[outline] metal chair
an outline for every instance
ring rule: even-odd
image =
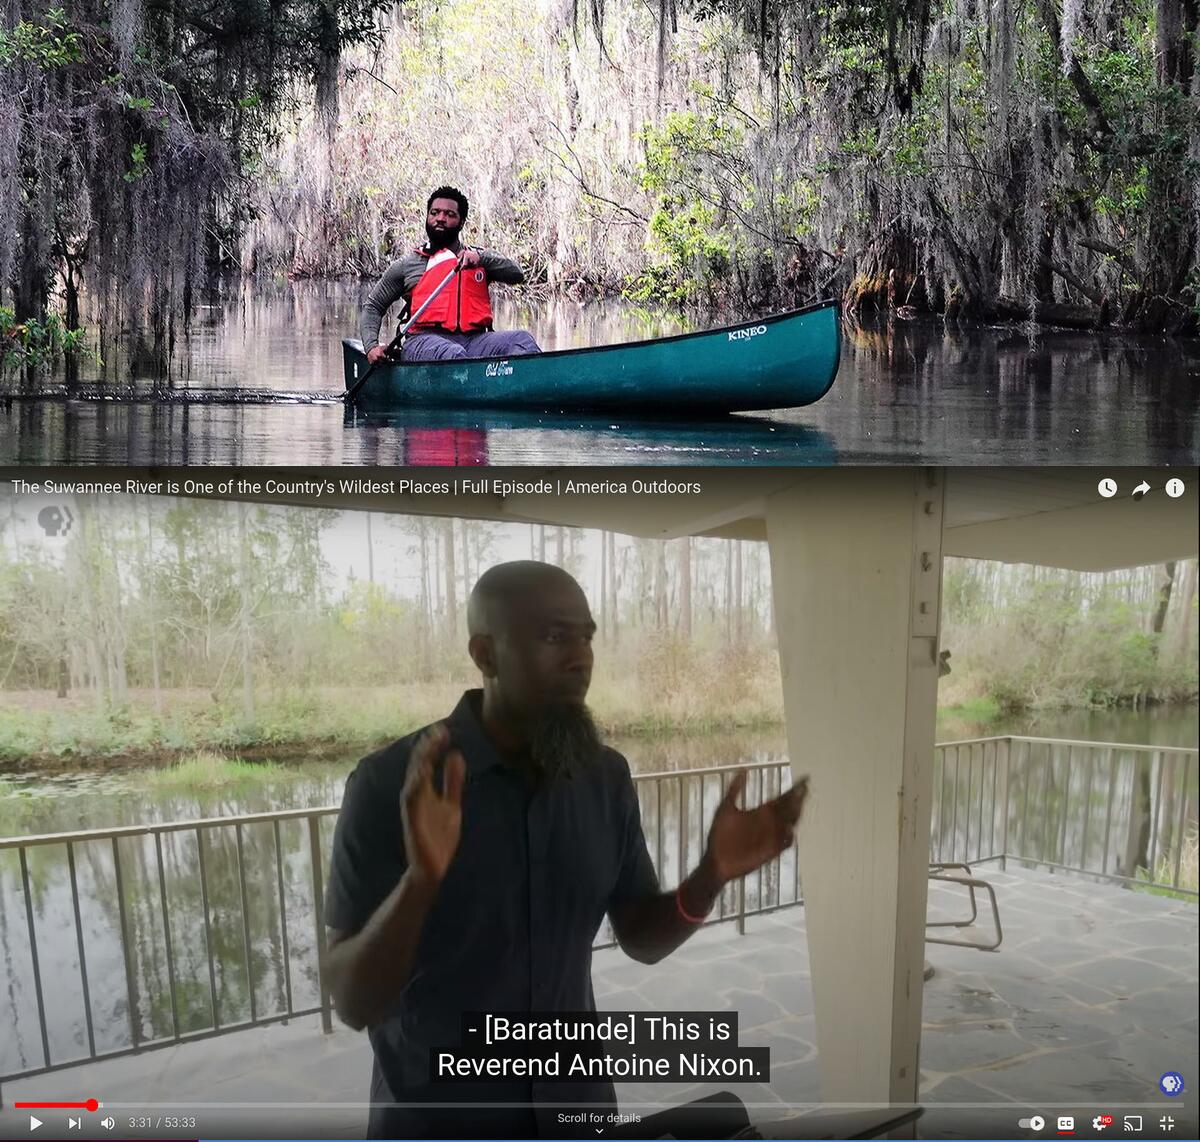
[[[989,942],[927,935],[926,942],[954,946],[968,947],[986,951],[996,951],[1000,945],[1003,937],[996,896],[993,886],[988,882],[973,875],[969,864],[962,862],[938,862],[930,865],[929,880],[965,887],[969,893],[970,915],[966,920],[927,921],[926,928],[966,928],[974,925],[978,917],[977,889],[988,893],[995,935],[994,941]],[[950,875],[948,870],[961,870],[961,874]]]

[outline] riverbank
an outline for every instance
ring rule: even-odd
[[[342,757],[349,751],[366,752],[448,715],[470,682],[451,678],[443,681],[368,687],[326,687],[257,695],[253,721],[248,720],[240,703],[198,689],[161,691],[131,690],[124,705],[112,711],[98,710],[89,694],[58,699],[52,691],[0,692],[0,773],[136,765],[157,766],[207,751],[253,763],[293,758],[301,752],[313,760]],[[723,685],[718,696],[714,679],[658,692],[647,691],[636,675],[597,675],[588,701],[602,731],[609,736],[636,737],[676,733],[699,734],[780,726],[784,718],[778,679],[765,663]]]
[[[131,691],[127,705],[112,713],[98,712],[87,696],[57,699],[52,692],[0,693],[0,774],[75,772],[133,768],[178,769],[201,762],[194,776],[207,782],[216,762],[247,766],[247,774],[297,762],[342,762],[349,754],[360,756],[446,715],[457,701],[466,682],[450,681],[380,687],[336,687],[260,697],[253,726],[246,725],[239,710],[201,690],[163,691],[160,712],[150,691]],[[784,721],[778,678],[757,677],[716,699],[709,686],[651,696],[638,689],[636,679],[597,678],[589,703],[606,737],[646,740],[759,731],[783,731]],[[938,709],[936,735],[939,742],[1011,734],[1178,745],[1194,745],[1195,703],[1160,704],[1151,710],[1074,708],[1006,712],[996,700],[985,697],[943,703]],[[1150,735],[1146,727],[1155,723],[1171,727],[1167,733]],[[223,769],[222,780],[238,776]]]

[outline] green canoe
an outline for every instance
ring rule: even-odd
[[[548,352],[536,355],[451,361],[388,364],[377,367],[355,400],[363,408],[383,411],[415,406],[443,408],[515,408],[540,411],[633,410],[684,417],[801,406],[818,401],[832,386],[839,360],[838,302],[831,301],[727,327],[653,340]],[[368,367],[360,341],[343,340],[345,387],[350,390]]]

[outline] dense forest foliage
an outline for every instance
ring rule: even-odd
[[[169,355],[179,320],[186,321],[201,291],[230,260],[255,209],[255,194],[264,164],[289,113],[308,105],[333,121],[343,50],[378,38],[382,0],[221,0],[203,7],[177,0],[73,0],[69,5],[13,0],[0,18],[0,299],[6,354],[36,356],[79,327],[83,296],[90,298],[103,345],[127,326],[147,340],[146,350],[159,359]]]
[[[1113,322],[1175,332],[1195,329],[1200,311],[1200,74],[1196,66],[1200,17],[1194,0],[851,0],[821,7],[768,0],[589,0],[446,0],[430,7],[369,0],[217,0],[201,9],[178,0],[13,0],[0,23],[0,303],[10,352],[54,351],[78,327],[88,298],[107,335],[132,328],[162,358],[199,293],[232,268],[305,275],[375,274],[418,235],[425,194],[446,179],[471,195],[473,238],[510,249],[549,290],[620,292],[651,302],[756,312],[843,291],[849,306],[1036,319],[1087,327]]]
[[[595,699],[601,717],[620,726],[776,722],[782,713],[766,544],[703,538],[662,542],[571,529],[159,499],[133,507],[127,501],[77,498],[72,529],[63,540],[35,539],[16,519],[0,520],[0,755],[36,752],[55,736],[65,750],[82,748],[70,735],[76,713],[97,742],[162,748],[206,725],[225,743],[317,736],[327,705],[344,709],[340,732],[386,734],[405,713],[404,701],[423,686],[466,685],[476,676],[466,653],[466,598],[479,572],[500,559],[529,556],[566,566],[585,584],[598,627]],[[943,646],[950,651],[951,673],[941,681],[943,704],[986,698],[1001,709],[1134,705],[1196,698],[1196,561],[1097,575],[951,559],[945,573]],[[365,717],[370,687],[389,688],[378,702],[379,723]]]

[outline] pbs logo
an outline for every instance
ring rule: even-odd
[[[1184,1087],[1184,1081],[1182,1075],[1177,1072],[1167,1072],[1162,1075],[1159,1082],[1159,1086],[1162,1093],[1171,1097],[1175,1097],[1183,1093]]]

